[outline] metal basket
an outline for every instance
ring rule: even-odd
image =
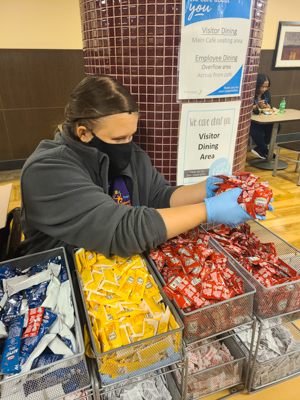
[[[184,339],[187,344],[191,343],[200,339],[213,336],[221,332],[227,331],[236,326],[242,325],[252,320],[253,312],[253,300],[255,292],[255,289],[241,273],[234,262],[230,258],[228,261],[228,266],[236,272],[238,276],[243,276],[245,294],[208,306],[202,308],[191,312],[186,312],[179,308],[175,300],[171,300],[184,323]],[[148,257],[148,261],[152,266],[158,278],[163,286],[165,285],[165,281],[160,273],[157,269],[153,260]],[[225,251],[210,238],[209,245],[215,250],[225,254]]]
[[[169,299],[161,289],[162,288],[147,260],[145,260],[148,269],[160,290],[165,305],[169,307],[179,327],[175,330],[148,338],[119,348],[102,353],[98,353],[93,334],[82,289],[80,288],[81,297],[84,307],[84,312],[93,350],[97,361],[102,387],[116,383],[148,372],[157,369],[170,365],[182,359],[182,332],[184,327],[180,318]],[[123,362],[129,357],[135,354],[135,362],[129,363]],[[79,283],[81,281],[76,267],[76,274]],[[114,378],[111,377],[113,371]]]
[[[80,327],[78,325],[79,317],[72,283],[71,285],[71,296],[73,304],[75,316],[75,332],[79,350],[78,354],[71,356],[50,364],[45,367],[36,368],[29,372],[16,374],[0,381],[0,391],[1,389],[0,399],[7,400],[39,400],[44,397],[50,400],[59,399],[64,397],[68,394],[84,389],[90,388],[91,384],[86,364],[84,353],[84,343]],[[7,263],[12,267],[22,270],[27,269],[36,264],[47,261],[60,255],[66,267],[69,279],[71,276],[64,248],[63,247],[10,260],[0,263],[0,268]]]
[[[222,249],[231,259],[236,268],[244,275],[255,288],[256,292],[254,298],[254,312],[262,318],[268,318],[279,315],[290,313],[296,310],[300,309],[300,281],[289,282],[273,287],[267,288],[260,283],[244,268],[233,257],[230,253],[226,252],[220,244],[213,238],[212,238],[218,249]],[[275,244],[277,255],[289,265],[296,270],[299,275],[300,271],[300,252],[296,248],[289,244],[281,238],[273,233],[258,222],[252,220],[247,223],[251,227],[251,231],[259,238],[262,243],[267,243],[272,242]],[[209,228],[218,228],[221,224],[201,224],[205,231]]]
[[[212,393],[238,385],[242,383],[242,374],[244,362],[246,357],[240,346],[232,336],[225,339],[220,339],[220,342],[225,344],[234,358],[235,359],[220,365],[188,375],[186,385],[187,389],[186,400],[198,399]],[[173,372],[175,381],[181,388],[182,380],[182,376],[179,370]]]
[[[280,356],[275,357],[267,361],[261,362],[256,358],[253,369],[253,357],[251,357],[252,370],[251,371],[251,377],[249,383],[249,391],[260,389],[281,381],[290,376],[298,375],[300,371],[300,330],[294,323],[290,322],[283,325],[290,330],[295,340],[299,341],[299,350],[295,350]],[[248,363],[250,359],[249,355],[249,351],[239,338],[236,339],[246,355],[246,363]],[[266,329],[263,327],[264,321],[261,320],[261,330]],[[265,330],[270,330],[275,327],[268,328]],[[260,339],[258,336],[258,341],[260,344]]]

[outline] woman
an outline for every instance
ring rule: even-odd
[[[268,146],[270,142],[273,124],[258,124],[252,121],[250,128],[250,135],[257,146],[250,151],[257,156],[262,159],[266,159],[268,154]],[[253,114],[259,114],[262,109],[272,108],[271,101],[271,97],[269,89],[271,83],[267,75],[262,74],[258,74],[255,94],[253,108]]]
[[[21,180],[22,206],[22,228],[26,239],[21,244],[20,254],[32,253],[64,245],[69,253],[75,247],[83,247],[88,250],[101,253],[108,257],[114,254],[124,257],[140,253],[206,221],[223,223],[236,226],[251,218],[236,202],[242,189],[234,189],[213,197],[213,183],[217,178],[210,178],[205,182],[183,187],[172,187],[152,165],[150,159],[144,151],[133,143],[133,136],[137,129],[138,117],[138,106],[127,90],[115,78],[104,75],[86,77],[75,89],[65,110],[65,118],[62,131],[56,134],[55,139],[42,141],[24,165]]]

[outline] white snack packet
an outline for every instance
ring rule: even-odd
[[[140,393],[138,389],[135,387],[132,389],[126,390],[126,388],[124,393],[125,393],[128,399],[133,400],[143,400],[143,398]]]
[[[72,328],[74,324],[74,311],[73,306],[71,300],[71,291],[70,282],[71,281],[67,280],[60,285],[60,288],[57,301],[57,305],[55,311],[56,312],[60,314],[61,314],[62,321],[70,328]]]
[[[52,334],[58,334],[62,331],[62,327],[63,323],[62,322],[61,317],[58,313],[55,321],[50,328],[48,332]]]
[[[44,350],[56,336],[55,334],[45,334],[38,343],[37,345],[32,352],[27,360],[21,367],[22,372],[26,372],[30,371],[33,362]]]
[[[8,332],[7,334],[6,328],[2,321],[0,321],[0,338],[7,338],[8,336]]]
[[[75,338],[73,334],[67,325],[63,324],[62,323],[62,328],[60,332],[59,333],[60,336],[62,341],[71,349],[74,354],[78,353],[78,346]]]
[[[48,346],[54,354],[61,354],[67,357],[70,356],[74,355],[70,348],[60,339],[56,336],[55,339],[50,342]]]
[[[51,279],[52,273],[51,271],[47,269],[28,278],[24,278],[24,276],[18,276],[13,278],[5,279],[3,281],[3,289],[8,292],[9,297],[16,293],[21,292],[19,291],[24,290],[36,285],[40,284],[42,282],[48,281]]]
[[[24,322],[23,324],[23,328],[26,328],[28,323],[28,310],[27,299],[22,299],[20,311],[20,314],[25,314]]]
[[[52,276],[51,281],[48,286],[46,293],[46,297],[44,301],[41,306],[43,307],[50,308],[52,312],[52,310],[54,310],[57,304],[59,291],[60,291],[60,281],[54,276]]]
[[[49,269],[52,271],[53,275],[57,278],[59,276],[61,268],[61,265],[60,264],[52,263],[53,262],[49,263],[48,268]]]

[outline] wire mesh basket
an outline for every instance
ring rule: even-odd
[[[260,283],[229,253],[214,239],[213,240],[218,248],[218,249],[222,249],[231,259],[236,268],[240,271],[240,273],[248,279],[251,284],[255,287],[256,291],[254,298],[254,312],[262,318],[268,318],[275,316],[293,312],[294,311],[300,309],[300,281],[289,282],[267,288]],[[247,222],[253,233],[259,238],[262,243],[268,243],[273,242],[275,245],[277,256],[287,263],[291,267],[296,270],[299,275],[300,271],[300,252],[281,238],[273,233],[258,222],[252,220]],[[210,228],[216,228],[220,227],[220,224],[202,224],[202,228],[206,231]]]
[[[220,339],[220,342],[225,344],[234,358],[233,360],[192,374],[188,374],[187,379],[187,387],[186,400],[191,400],[200,398],[212,393],[241,384],[242,382],[242,374],[244,363],[246,356],[239,345],[232,336],[225,339]],[[175,382],[181,387],[182,381],[182,373],[178,370],[173,372]]]
[[[84,312],[93,350],[96,358],[101,381],[101,386],[107,386],[148,372],[157,369],[170,365],[182,359],[182,332],[184,327],[180,318],[169,299],[161,289],[162,288],[147,260],[145,260],[148,269],[156,283],[159,289],[165,305],[169,307],[178,325],[177,329],[164,333],[133,343],[111,350],[102,353],[98,353],[88,314],[86,304],[81,287],[80,290],[82,301],[84,305]],[[80,278],[76,267],[76,275],[79,283]]]
[[[293,322],[283,324],[289,330],[297,343],[294,350],[282,355],[275,356],[266,361],[260,361],[256,356],[254,367],[251,372],[250,386],[250,390],[255,390],[260,389],[284,379],[292,375],[300,372],[300,330]],[[249,350],[241,340],[239,337],[235,338],[246,355],[246,361],[245,366],[249,361]],[[261,320],[261,327],[262,331],[270,331],[275,327],[264,329],[264,320]],[[253,366],[253,357],[251,357],[252,368]],[[254,343],[254,348],[258,344]],[[258,345],[262,342],[260,339]]]
[[[75,332],[78,345],[78,353],[74,355],[47,365],[47,367],[40,367],[25,373],[21,373],[10,376],[0,381],[0,399],[11,400],[39,400],[43,398],[50,400],[59,399],[64,397],[68,394],[90,387],[91,383],[86,364],[84,353],[84,343],[80,327],[78,323],[79,317],[73,286],[70,279],[71,287],[71,299],[73,304],[75,316]],[[0,269],[3,265],[8,264],[13,268],[17,268],[23,271],[37,264],[45,262],[58,256],[60,256],[66,268],[69,280],[71,276],[64,248],[57,248],[51,250],[10,260],[0,263]]]
[[[186,343],[191,343],[200,339],[216,335],[218,333],[229,330],[236,326],[242,325],[252,320],[253,312],[253,302],[255,291],[254,287],[252,286],[236,266],[236,264],[230,258],[228,261],[228,266],[236,272],[238,276],[243,276],[245,294],[234,297],[227,300],[204,307],[198,310],[187,312],[179,308],[175,300],[172,301],[184,324],[184,339]],[[154,261],[148,257],[148,262],[150,263],[162,285],[166,284],[162,276],[156,267]],[[213,249],[225,254],[225,251],[210,238],[209,244]]]

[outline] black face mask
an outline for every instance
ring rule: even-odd
[[[116,175],[125,169],[129,164],[131,157],[132,152],[133,142],[131,141],[127,143],[117,144],[106,143],[99,138],[92,132],[93,136],[92,140],[87,143],[89,146],[97,148],[100,151],[108,155],[109,159],[109,175]]]

